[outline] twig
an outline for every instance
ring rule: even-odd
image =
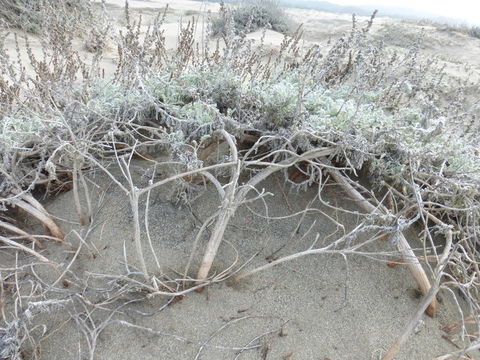
[[[421,318],[423,314],[431,304],[439,290],[443,272],[447,264],[450,254],[452,246],[452,230],[448,227],[446,230],[446,242],[444,250],[437,265],[433,284],[430,288],[427,294],[425,294],[412,317],[406,325],[402,333],[392,345],[382,359],[383,360],[392,360],[400,348],[406,341],[411,334]]]
[[[50,232],[52,236],[58,239],[59,242],[63,242],[64,238],[64,234],[51,218],[47,214],[44,208],[40,204],[35,201],[35,207],[31,203],[31,196],[24,195],[29,202],[19,199],[12,199],[11,202],[31,215],[39,220],[43,224],[45,225]]]
[[[13,241],[0,235],[0,241],[5,243],[6,244],[18,249],[26,252],[36,257],[43,262],[51,264],[53,264],[51,261],[37,252],[23,245]]]
[[[466,348],[460,351],[438,357],[432,360],[443,360],[454,359],[458,359],[463,355],[467,354],[469,352],[480,349],[480,341],[478,341]]]
[[[32,242],[37,246],[40,248],[43,248],[43,245],[36,239],[34,237],[23,230],[9,223],[0,220],[0,227],[2,227],[7,230],[16,234]]]

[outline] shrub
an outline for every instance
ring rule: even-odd
[[[293,23],[289,18],[276,0],[241,0],[233,9],[230,16],[233,18],[234,27],[236,32],[251,32],[261,28],[266,28],[286,34],[291,32],[293,28]],[[228,21],[225,16],[221,16],[212,22],[212,31],[214,35],[224,34]]]
[[[382,231],[398,232],[404,219],[412,223],[431,214],[443,218],[454,231],[454,242],[469,247],[472,257],[451,265],[476,292],[479,287],[472,277],[477,273],[464,270],[478,262],[478,222],[480,218],[480,162],[478,150],[478,104],[469,104],[464,85],[458,86],[450,102],[442,83],[443,73],[433,62],[418,55],[418,44],[403,52],[391,52],[379,41],[372,42],[368,32],[373,19],[363,28],[355,26],[325,52],[317,44],[308,49],[299,48],[300,37],[286,37],[279,52],[265,57],[264,49],[252,46],[242,31],[265,26],[278,30],[277,24],[286,24],[284,14],[272,0],[243,1],[231,11],[222,5],[224,48],[198,50],[194,41],[195,22],[181,32],[178,49],[167,53],[160,16],[141,36],[139,22],[132,22],[126,9],[126,29],[113,35],[118,51],[117,69],[112,80],[101,79],[97,62],[90,67],[76,53],[72,45],[75,29],[61,19],[44,28],[44,61],[37,60],[27,46],[34,75],[30,75],[10,57],[0,40],[0,198],[0,210],[9,208],[12,191],[30,192],[36,184],[44,184],[56,176],[56,169],[64,168],[75,174],[83,168],[101,168],[104,172],[114,162],[118,163],[126,180],[131,181],[129,190],[109,172],[115,183],[125,189],[134,217],[136,242],[141,242],[138,216],[140,191],[128,173],[132,156],[158,146],[165,150],[166,160],[159,160],[150,168],[155,174],[158,166],[170,166],[179,173],[185,169],[202,171],[203,161],[199,151],[216,142],[218,134],[227,134],[232,144],[236,141],[255,142],[253,147],[220,159],[234,164],[230,183],[226,186],[213,179],[220,195],[226,199],[215,217],[228,220],[235,211],[225,196],[235,199],[253,185],[239,183],[240,174],[255,174],[251,179],[261,179],[266,170],[284,168],[283,162],[307,154],[311,149],[329,147],[329,163],[345,171],[365,168],[369,172],[375,197],[387,189],[400,209],[395,227],[384,227],[385,217],[370,214],[363,220]],[[311,183],[319,181],[319,195],[328,180],[321,175],[330,167],[324,160],[309,158],[305,163]],[[423,222],[426,241],[447,227]],[[461,293],[474,304],[478,304],[478,292]],[[194,187],[184,177],[173,179],[190,188]],[[226,175],[212,170],[207,179]],[[5,356],[16,356],[14,349]],[[144,259],[140,245],[139,259]],[[475,317],[480,313],[480,308],[475,308]]]
[[[88,0],[2,0],[0,8],[0,20],[9,27],[18,28],[31,33],[40,33],[45,25],[48,24],[51,13],[56,13],[57,18],[61,16],[64,21],[71,23],[76,23],[77,29],[81,28],[77,24],[90,17],[85,14],[91,15],[90,10],[90,4]]]
[[[21,28],[28,32],[38,33],[40,30],[42,20],[40,16],[40,3],[37,1],[22,0],[18,1],[10,0],[5,0],[2,4],[0,11],[0,18],[8,25],[14,27]]]
[[[184,16],[195,16],[201,14],[199,11],[195,10],[186,10],[184,14],[186,15]]]
[[[468,32],[470,36],[480,39],[480,26],[472,26],[469,30]]]

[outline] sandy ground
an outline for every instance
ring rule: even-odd
[[[320,359],[378,359],[400,332],[419,302],[414,281],[403,266],[391,269],[378,259],[325,255],[303,258],[261,273],[231,288],[223,283],[211,286],[201,294],[191,293],[180,301],[161,310],[168,299],[158,297],[123,307],[113,318],[159,331],[155,333],[111,323],[99,334],[95,359]],[[251,210],[264,214],[266,208],[260,203],[254,203],[249,210],[245,206],[239,210],[228,229],[215,264],[215,271],[221,272],[235,261],[237,251],[239,265],[258,252],[247,268],[266,263],[265,258],[284,245],[277,255],[286,255],[308,248],[317,232],[327,243],[339,235],[337,227],[326,216],[319,213],[305,218],[298,234],[293,234],[299,217],[267,221],[253,214]],[[135,263],[131,218],[126,197],[103,175],[99,174],[92,179],[91,192],[106,194],[105,201],[94,220],[98,225],[89,236],[87,243],[72,268],[80,279],[92,279],[92,273],[116,275],[124,273],[124,243],[129,262]],[[174,201],[171,186],[152,192],[149,219],[153,245],[163,270],[171,274],[182,272],[192,251],[193,241],[200,225],[219,205],[214,191],[209,188],[188,207]],[[480,41],[460,34],[443,33],[428,28],[426,33],[432,39],[424,49],[426,56],[435,54],[453,76],[465,78],[467,64],[474,80],[480,69]],[[423,317],[425,323],[400,351],[397,360],[427,359],[456,350],[443,336],[440,327],[459,318],[450,295],[443,293],[440,311],[436,318]],[[42,359],[56,360],[88,358],[84,335],[63,310],[39,315],[34,321],[47,325],[47,337],[42,343]],[[175,48],[179,29],[179,20],[206,10],[217,11],[218,5],[182,0],[130,1],[130,7],[135,14],[143,13],[146,21],[169,2],[171,8],[165,28],[168,48]],[[315,11],[289,9],[288,13],[298,22],[304,23],[306,43],[324,44],[351,28],[351,16],[324,13]],[[270,216],[280,216],[304,209],[317,190],[312,187],[304,192],[290,191],[273,178],[261,186],[273,194],[267,201]],[[70,230],[83,231],[78,224],[71,193],[65,193],[47,202],[47,209],[62,220],[60,224],[68,234],[67,239],[78,246],[78,240]],[[401,48],[402,31],[386,32],[394,26],[404,26],[391,19],[378,19],[372,30],[390,41],[391,48]],[[58,245],[49,245],[43,254],[59,262],[69,262],[73,253]],[[319,204],[314,204],[339,221],[348,229],[354,227],[357,221],[356,217],[333,213]],[[327,200],[352,209],[337,188],[330,186],[325,193]],[[107,77],[114,73],[116,56],[114,49],[108,49],[102,61]],[[267,30],[266,43],[274,49],[281,43],[283,35]],[[144,177],[148,164],[137,162],[134,167],[139,184],[146,181]],[[241,352],[217,347],[239,348],[258,343],[258,337],[263,348]],[[387,242],[378,242],[370,249],[392,251],[392,245]],[[106,0],[111,8],[120,13],[123,0]],[[94,312],[95,326],[99,326],[109,312]],[[33,52],[40,55],[40,39],[30,36]],[[80,38],[77,45],[82,56],[89,57]],[[15,43],[11,34],[6,40],[6,46],[13,51]],[[414,246],[421,247],[413,231],[408,237]],[[155,269],[153,258],[147,248],[149,268]],[[262,34],[261,30],[248,36],[258,41]],[[413,36],[422,28],[409,25]],[[203,251],[206,239],[202,239],[197,255]],[[127,301],[139,296],[134,293],[124,296]],[[314,222],[310,235],[302,236]],[[54,274],[44,273],[46,279],[53,279]],[[194,258],[194,270],[199,261],[198,256]],[[79,287],[71,289],[62,291],[79,291]],[[203,348],[198,344],[209,344]]]
[[[415,283],[404,267],[388,268],[382,260],[351,256],[344,259],[337,254],[301,258],[258,274],[230,288],[224,283],[211,286],[203,294],[191,293],[180,301],[159,311],[168,299],[159,297],[126,306],[113,318],[158,331],[157,334],[117,324],[108,325],[99,336],[95,359],[329,359],[377,359],[398,335],[419,301]],[[278,258],[308,248],[318,232],[322,243],[328,244],[343,234],[330,219],[319,212],[305,217],[296,235],[295,230],[300,217],[268,221],[253,213],[266,214],[265,206],[258,202],[239,209],[228,229],[213,269],[218,273],[229,267],[238,255],[238,265],[257,254],[247,268],[253,268],[266,262],[265,258],[280,248]],[[130,264],[135,264],[135,252],[132,240],[132,221],[125,195],[103,175],[92,176],[94,199],[102,198],[97,194],[106,193],[105,202],[93,221],[97,226],[87,239],[87,245],[71,268],[79,279],[91,279],[93,273],[115,275],[125,273],[123,246]],[[200,225],[219,205],[215,190],[208,188],[189,207],[176,203],[173,187],[161,187],[151,195],[149,216],[150,230],[155,251],[165,272],[182,273],[192,250],[193,241]],[[448,295],[444,295],[437,318],[424,317],[418,333],[411,337],[395,359],[428,359],[456,349],[442,336],[441,326],[450,323],[456,316],[455,306]],[[86,353],[84,336],[63,311],[38,316],[35,320],[48,325],[48,338],[42,342],[42,359],[83,359]],[[316,187],[299,192],[285,187],[275,177],[259,186],[272,193],[266,203],[270,217],[278,217],[303,210],[316,194]],[[48,202],[47,210],[62,219],[61,224],[68,234],[67,239],[78,247],[78,241],[69,229],[83,230],[74,224],[77,218],[73,204],[72,192],[67,192]],[[334,212],[316,202],[311,207],[316,207],[343,224],[347,231],[357,225],[357,217]],[[355,210],[337,187],[329,186],[323,193],[325,200],[351,210]],[[56,261],[67,263],[73,256],[62,247],[51,245],[43,254]],[[137,162],[132,168],[139,187],[147,183],[142,177],[148,168],[148,163]],[[261,339],[262,348],[241,352],[214,348],[213,346],[238,348],[259,343],[254,339],[272,331]],[[377,251],[393,251],[393,246],[389,242],[381,241],[364,250]],[[96,326],[100,326],[108,313],[97,309],[95,316]],[[407,234],[415,247],[420,247],[414,231]],[[146,249],[149,269],[156,269],[151,254]],[[203,238],[196,254],[202,253],[207,239]],[[194,275],[199,260],[196,256],[190,274]],[[206,342],[212,346],[203,349],[199,357],[194,357]],[[122,301],[138,298],[135,293],[130,293]],[[45,273],[43,278],[53,280],[52,274]],[[72,285],[67,291],[79,291]],[[143,317],[137,312],[152,313]],[[73,283],[79,281],[66,276]]]

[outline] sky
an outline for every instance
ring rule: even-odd
[[[472,25],[480,25],[480,0],[327,0],[330,2],[342,5],[377,5],[401,7],[430,13],[436,15],[462,20]]]

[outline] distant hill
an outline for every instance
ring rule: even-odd
[[[281,6],[296,8],[312,9],[329,12],[336,13],[344,13],[362,15],[371,15],[375,9],[374,7],[367,9],[362,7],[352,6],[345,6],[336,4],[326,1],[300,0],[282,0],[278,2],[283,5]]]

